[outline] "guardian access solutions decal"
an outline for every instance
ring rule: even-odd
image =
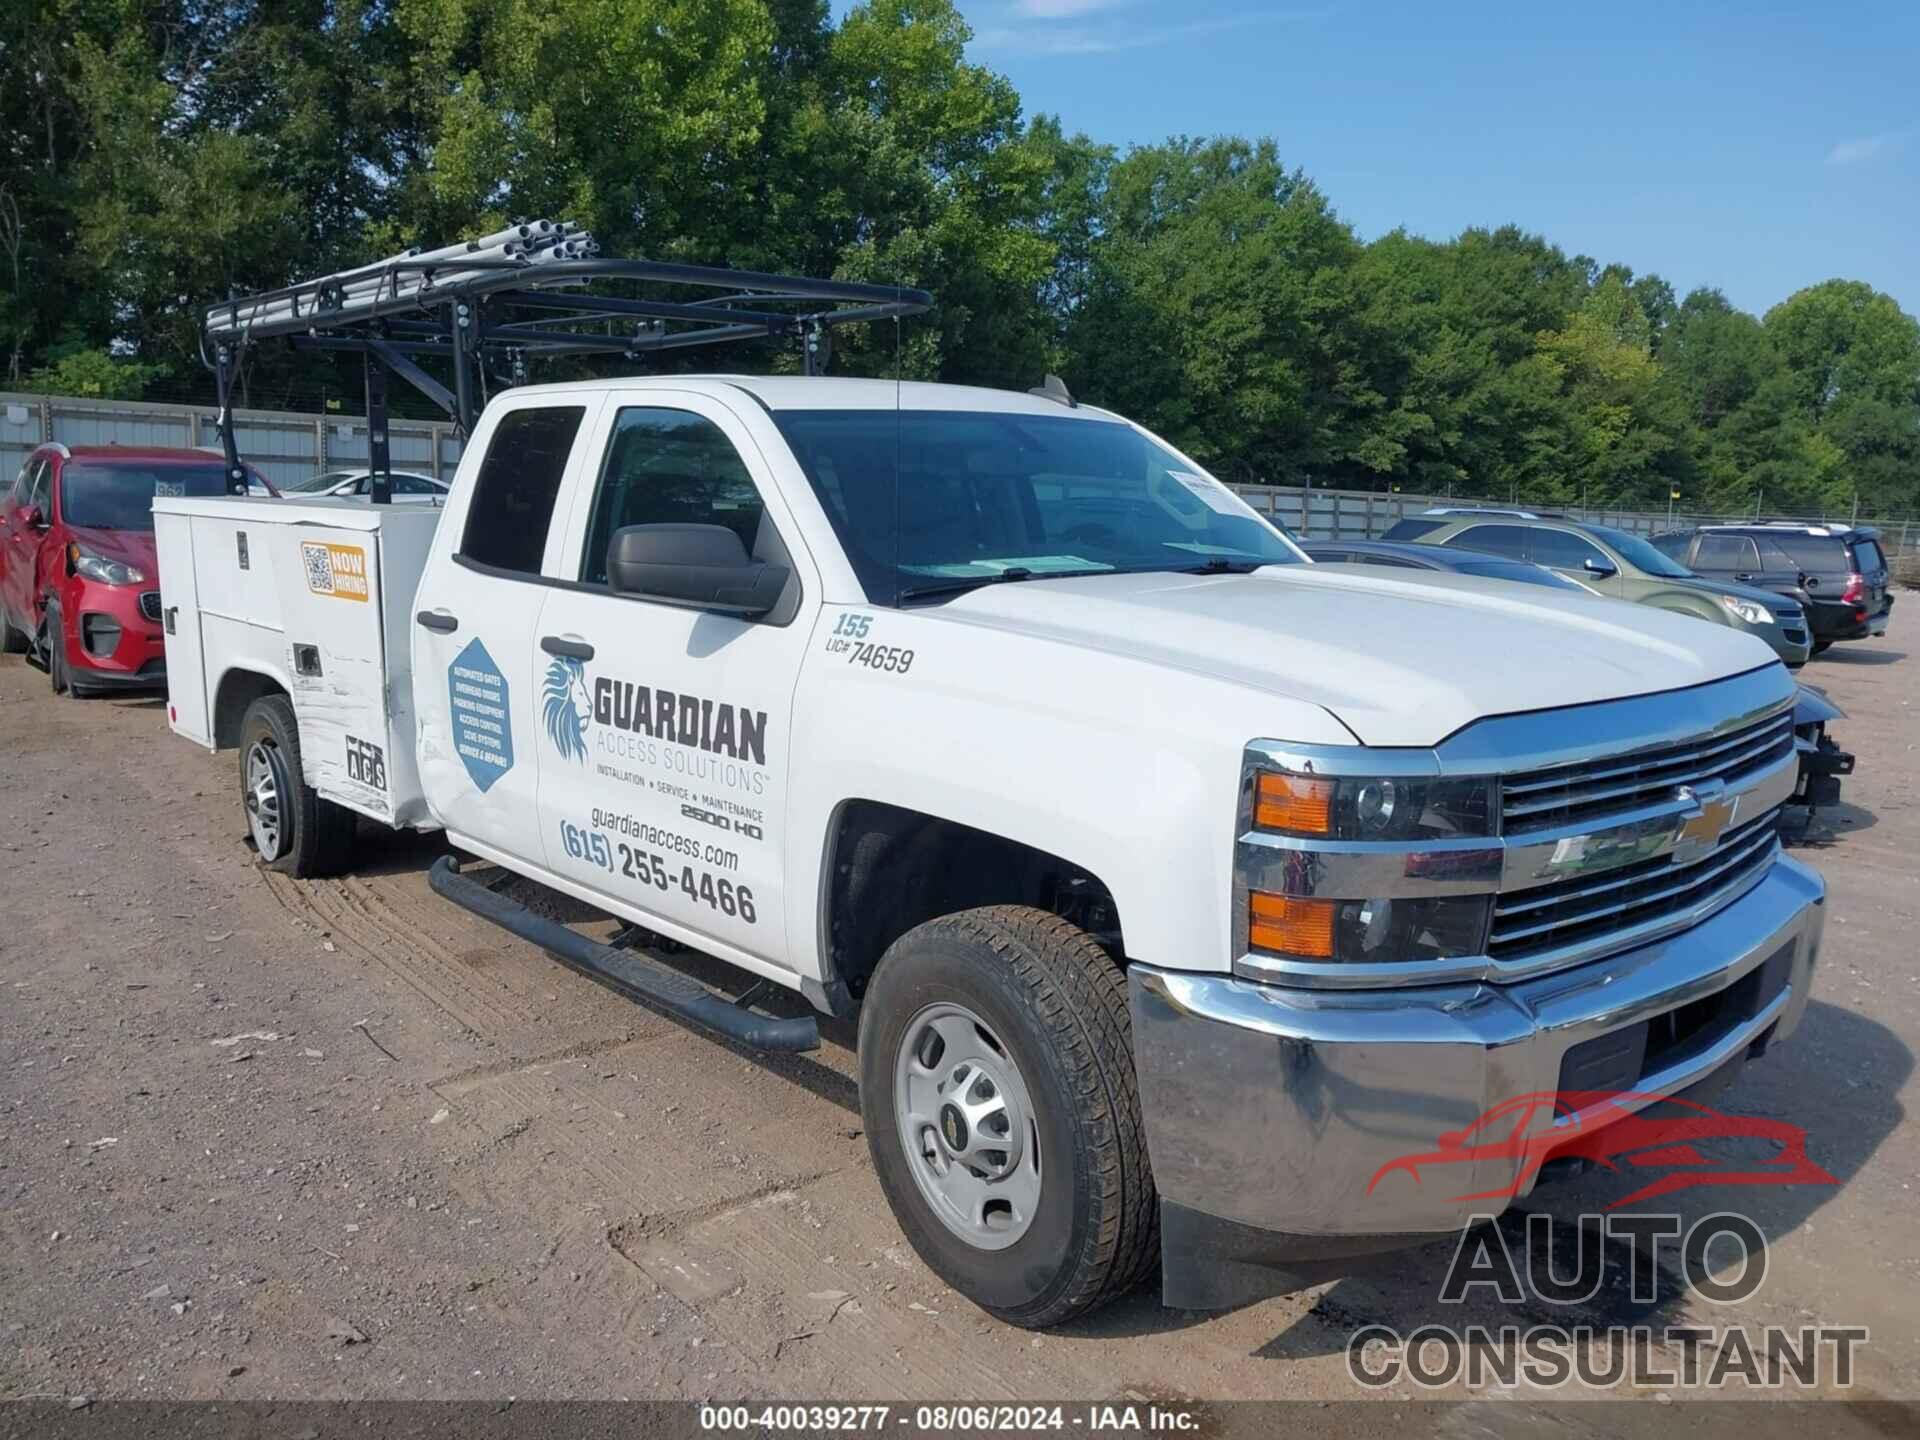
[[[542,714],[547,738],[560,757],[583,764],[595,753],[600,774],[645,783],[619,767],[620,762],[637,762],[683,780],[756,795],[764,792],[766,781],[768,714],[763,710],[644,683],[587,674],[582,660],[557,656],[545,671]]]

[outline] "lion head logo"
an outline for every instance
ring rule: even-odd
[[[582,661],[569,657],[557,657],[552,661],[545,675],[543,712],[545,729],[560,755],[578,761],[584,760],[587,753],[585,738],[586,723],[593,710],[585,683]]]

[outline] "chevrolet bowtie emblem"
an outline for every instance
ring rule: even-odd
[[[1684,864],[1702,858],[1716,847],[1724,833],[1734,822],[1739,806],[1739,797],[1726,798],[1722,782],[1714,781],[1697,786],[1681,785],[1675,788],[1674,799],[1687,807],[1682,813],[1671,853],[1675,864]]]

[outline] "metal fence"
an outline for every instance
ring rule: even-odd
[[[52,439],[67,443],[219,447],[217,420],[213,407],[56,397],[0,392],[0,485],[8,483],[31,448]],[[363,416],[238,409],[235,433],[242,456],[277,485],[289,485],[320,470],[366,464],[368,456],[367,425]],[[1435,505],[1473,503],[1442,496],[1250,485],[1233,487],[1259,510],[1274,517],[1299,538],[1317,540],[1377,538],[1397,520]],[[450,479],[462,449],[450,424],[396,419],[389,424],[392,466]],[[1556,512],[1645,535],[1707,523],[1739,523],[1754,518],[1748,515],[1568,508]],[[1836,515],[1792,517],[1815,522],[1848,523],[1856,519],[1879,526],[1888,554],[1920,555],[1920,517],[1885,519]]]
[[[31,449],[50,440],[75,445],[119,444],[206,448],[217,454],[220,443],[216,409],[206,406],[99,400],[0,392],[0,486],[9,483]],[[368,434],[365,416],[250,410],[235,410],[235,433],[241,456],[277,486],[286,487],[323,470],[367,464]],[[450,479],[462,449],[450,424],[393,419],[389,427],[392,467]]]
[[[1377,539],[1402,516],[1416,516],[1431,506],[1501,505],[1498,500],[1472,501],[1453,497],[1251,485],[1233,487],[1255,508],[1275,519],[1301,540]],[[1583,509],[1579,507],[1533,507],[1533,514],[1551,513],[1609,526],[1635,534],[1648,535],[1700,525],[1752,523],[1752,514]],[[1789,518],[1809,523],[1872,524],[1881,530],[1883,547],[1890,554],[1920,554],[1920,518],[1876,519],[1843,515],[1798,515]],[[1783,518],[1770,512],[1767,518]],[[1509,508],[1528,509],[1525,504]]]

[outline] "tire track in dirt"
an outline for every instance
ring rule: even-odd
[[[524,1032],[540,1020],[537,1012],[475,967],[460,963],[453,953],[420,931],[382,923],[355,891],[363,891],[365,882],[351,878],[335,881],[300,881],[263,868],[261,872],[272,895],[290,915],[326,929],[435,1006],[471,1034],[496,1042]]]

